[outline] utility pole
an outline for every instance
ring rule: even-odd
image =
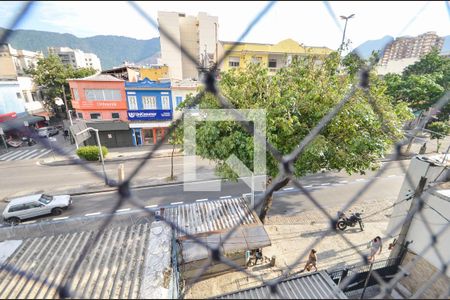
[[[427,178],[422,176],[415,191],[413,196],[411,205],[408,211],[407,216],[402,226],[401,230],[394,248],[391,253],[390,258],[397,258],[400,254],[404,246],[408,231],[412,222],[414,214],[417,212],[419,205],[419,201],[422,201],[421,198],[427,179]]]
[[[345,20],[345,24],[343,34],[341,43],[340,50],[343,50],[343,48],[345,37],[346,29],[348,20],[355,16],[355,14],[350,14],[352,15],[346,16],[348,17],[344,16],[341,15],[340,18]]]

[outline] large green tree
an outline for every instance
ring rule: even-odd
[[[395,74],[388,74],[384,76],[387,87],[386,93],[391,96],[394,102],[403,101],[407,103],[415,111],[426,110],[434,105],[444,94],[450,87],[450,59],[440,55],[438,49],[435,49],[415,63],[405,68],[401,75]],[[445,121],[449,119],[450,107],[450,103],[447,103],[438,115],[438,120]]]
[[[45,100],[45,106],[50,110],[55,110],[57,106],[54,99],[58,97],[63,99],[65,94],[69,108],[71,108],[71,96],[67,79],[74,78],[81,78],[96,74],[95,70],[91,68],[83,68],[75,69],[70,65],[64,65],[58,56],[52,55],[45,58],[39,59],[35,68],[28,69],[27,73],[31,75],[36,85],[40,86],[42,92],[43,92]],[[62,92],[64,87],[64,93]]]
[[[250,64],[244,69],[234,69],[222,74],[219,84],[220,90],[237,109],[266,109],[267,140],[284,155],[292,152],[330,110],[344,97],[356,75],[353,69],[347,71],[349,76],[336,71],[342,67],[338,53],[332,53],[319,64],[314,56],[295,59],[288,67],[282,68],[274,75],[270,76],[266,67],[258,64]],[[377,114],[369,103],[367,93],[359,89],[326,128],[322,130],[294,163],[294,175],[299,176],[324,170],[344,170],[351,173],[379,168],[379,161],[394,141],[402,137],[401,127],[406,119],[413,117],[403,102],[394,106],[385,94],[386,85],[374,74],[370,74],[370,87],[368,92],[382,115]],[[197,154],[216,163],[216,171],[220,176],[231,179],[236,179],[237,175],[224,161],[234,153],[248,168],[253,169],[253,137],[244,130],[237,122],[199,122],[196,130]],[[268,178],[274,178],[279,172],[279,163],[268,151],[266,167]],[[217,99],[207,92],[199,104],[202,109],[220,108]],[[264,200],[260,216],[263,222],[272,202],[272,194]],[[285,178],[276,188],[277,190],[288,184],[289,179]],[[187,104],[193,99],[187,99]]]

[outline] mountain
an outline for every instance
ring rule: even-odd
[[[380,55],[382,55],[384,48],[395,39],[391,36],[384,36],[383,38],[376,40],[370,40],[363,43],[353,50],[353,52],[357,52],[362,58],[366,59],[370,57],[372,53],[372,51],[381,51]]]
[[[103,35],[84,38],[79,38],[74,35],[65,33],[65,34],[44,31],[28,30],[14,30],[8,41],[13,48],[34,51],[42,51],[46,56],[48,51],[46,47],[69,47],[75,49],[79,49],[85,52],[94,53],[100,58],[102,69],[104,70],[121,65],[124,61],[131,62],[138,62],[152,57],[160,51],[159,37],[154,38],[147,40],[140,40],[121,36]],[[0,36],[6,31],[12,31],[0,27]]]

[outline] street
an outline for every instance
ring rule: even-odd
[[[58,221],[76,218],[88,218],[103,217],[110,214],[121,215],[140,213],[145,208],[151,210],[166,206],[214,200],[241,196],[246,193],[250,193],[250,189],[241,179],[237,182],[223,182],[221,192],[192,192],[184,191],[183,184],[179,183],[160,186],[150,186],[132,189],[133,199],[139,204],[135,205],[127,200],[117,209],[113,209],[119,198],[116,191],[73,196],[73,206],[58,217],[50,216],[24,222],[27,224],[52,220]],[[338,173],[326,172],[303,177],[300,181],[308,192],[324,207],[343,206],[376,175],[376,172],[368,172],[364,175],[355,174],[350,176],[343,172]],[[392,201],[396,198],[404,178],[404,170],[409,166],[409,160],[403,161],[390,162],[383,174],[376,178],[374,184],[364,192],[358,203],[369,202],[381,199],[388,199]],[[275,192],[273,204],[269,215],[283,215],[287,216],[315,209],[315,205],[310,201],[306,195],[290,183],[280,191]],[[6,180],[14,180],[9,177],[18,176],[34,183],[34,180],[42,180],[43,185],[46,181],[51,186],[58,177],[70,172],[71,176],[66,180],[88,180],[89,172],[79,170],[79,166],[47,167],[34,165],[33,169],[46,170],[46,176],[38,176],[29,172],[23,176],[19,176],[20,168],[14,170]],[[149,164],[142,174],[157,174],[168,168],[166,159],[158,159]],[[204,161],[198,172],[203,176],[212,173],[212,168]],[[177,172],[182,173],[181,158],[177,158],[176,168]],[[191,183],[200,187],[211,180]],[[112,172],[116,166],[112,164],[107,168]],[[140,162],[131,161],[126,164],[134,165]],[[256,193],[256,201],[261,193]],[[73,172],[68,171],[67,167]]]

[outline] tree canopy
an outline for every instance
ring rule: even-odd
[[[394,102],[403,101],[407,103],[414,111],[425,110],[433,106],[444,94],[450,87],[450,59],[440,55],[438,49],[435,49],[415,63],[405,68],[401,75],[395,74],[388,74],[384,76],[387,87],[386,93],[391,96]],[[439,120],[444,121],[448,120],[450,111],[450,103],[447,104],[438,115]]]
[[[69,86],[66,79],[73,78],[81,78],[96,74],[95,70],[91,68],[83,68],[75,69],[70,65],[64,65],[58,56],[51,55],[45,58],[39,59],[35,68],[29,69],[26,72],[31,75],[35,84],[41,87],[44,96],[47,109],[52,109],[56,108],[55,99],[57,97],[63,98],[63,86],[65,89],[66,97],[68,102],[69,108],[71,107],[70,98]]]

